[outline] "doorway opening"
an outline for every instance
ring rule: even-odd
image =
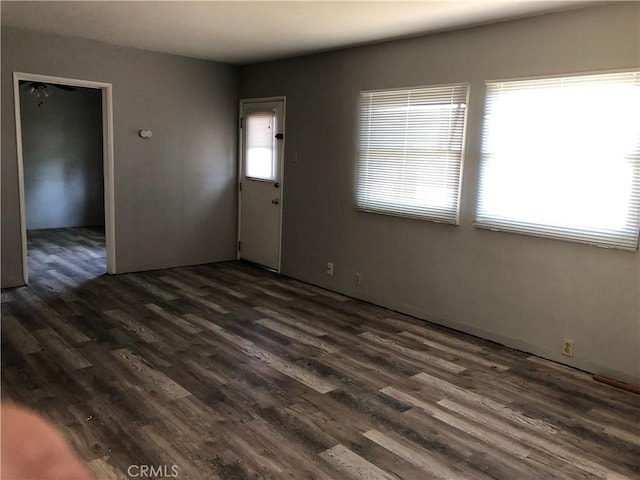
[[[14,73],[14,97],[15,103],[24,284],[29,284],[29,278],[68,285],[96,277],[105,273],[115,273],[113,217],[113,177],[112,100],[110,84],[21,73]]]
[[[237,258],[245,260],[277,272],[280,272],[284,175],[285,97],[273,97],[269,98],[240,100],[240,140],[238,199],[239,205],[238,240]]]

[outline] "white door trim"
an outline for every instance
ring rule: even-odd
[[[105,230],[107,274],[117,274],[115,248],[115,208],[114,175],[113,107],[112,84],[92,81],[18,72],[13,72],[16,137],[20,220],[22,251],[22,262],[24,285],[28,284],[27,241],[26,228],[26,211],[24,181],[24,168],[21,121],[19,81],[21,80],[60,84],[79,87],[102,89],[103,156],[105,209]]]
[[[265,97],[242,99],[239,102],[239,114],[238,133],[239,137],[237,190],[238,196],[238,217],[236,251],[236,259],[240,261],[241,220],[242,222],[241,209],[241,193],[240,186],[243,175],[242,163],[243,147],[243,130],[241,126],[243,106],[247,103],[274,102],[283,101],[283,112],[282,127],[285,134],[282,146],[280,162],[280,174],[281,200],[279,206],[280,225],[279,226],[279,240],[278,263],[276,272],[280,272],[282,255],[282,235],[283,215],[284,193],[284,172],[285,161],[284,163],[287,134],[286,133],[286,96],[273,96],[271,97]]]

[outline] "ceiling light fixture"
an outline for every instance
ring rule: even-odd
[[[51,95],[51,91],[46,84],[37,82],[32,82],[29,87],[29,94],[41,100],[38,104],[39,107],[42,106],[44,99]]]

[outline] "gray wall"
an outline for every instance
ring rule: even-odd
[[[113,84],[115,180],[115,226],[117,271],[122,272],[228,260],[235,257],[236,227],[236,182],[237,68],[228,65],[114,46],[98,42],[3,27],[1,32],[2,162],[1,172],[2,200],[1,211],[2,287],[22,284],[17,170],[12,75],[14,71],[104,82]],[[153,139],[142,140],[137,133],[140,129],[153,130]]]
[[[102,128],[102,93],[100,89],[78,88],[72,92],[49,86],[51,94],[48,98],[39,99],[29,93],[29,83],[24,83],[20,88],[21,121],[22,135],[25,197],[27,229],[36,229],[104,225],[104,198]]]
[[[640,63],[640,14],[638,2],[599,6],[466,30],[244,67],[241,71],[241,98],[287,95],[283,250],[282,270],[284,274],[418,316],[577,367],[638,384],[640,380],[640,255],[636,252],[608,250],[580,244],[477,229],[472,226],[475,212],[485,80],[635,67]],[[358,97],[360,90],[459,82],[469,81],[471,86],[460,227],[357,212],[353,209]],[[575,358],[560,356],[561,340],[566,337],[575,339]],[[336,264],[333,278],[323,273],[328,260]],[[354,286],[354,272],[362,272],[362,285]]]

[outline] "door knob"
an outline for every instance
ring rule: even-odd
[[[281,187],[280,186],[280,185],[277,181],[275,184],[274,182],[274,187],[277,188]]]
[[[274,198],[271,202],[272,204],[277,205],[281,202],[279,200],[277,197],[275,200]]]

